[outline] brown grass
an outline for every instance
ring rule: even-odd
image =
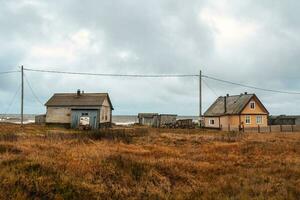
[[[22,131],[17,125],[0,124],[0,199],[300,199],[300,133],[242,134],[195,130],[179,130],[157,129],[134,128],[107,130],[101,133],[95,132],[84,133],[60,128],[50,128],[28,124]]]

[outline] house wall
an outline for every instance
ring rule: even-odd
[[[47,107],[46,118],[46,123],[53,123],[64,124],[68,123],[68,125],[71,121],[71,108],[59,107]]]
[[[246,124],[246,116],[248,115],[241,115],[241,121],[243,124],[245,128],[250,127],[257,127],[258,125],[262,127],[264,127],[268,126],[268,115],[264,114],[265,115],[249,115],[251,120],[250,119],[251,123],[250,124]],[[257,124],[256,121],[256,117],[258,116],[262,116],[262,124]]]
[[[257,100],[256,98],[252,98],[252,99],[244,109],[241,113],[241,122],[243,123],[244,127],[256,127],[259,125],[263,127],[266,126],[268,126],[268,113],[266,113],[264,109],[261,105]],[[256,117],[258,116],[262,116],[262,124],[257,124],[256,121]],[[246,115],[249,115],[251,120],[251,122],[250,124],[246,124]],[[250,104],[253,100],[255,103],[255,108],[253,109],[251,109]]]
[[[242,114],[267,114],[264,110],[260,103],[254,98],[251,99],[251,100],[244,109],[241,113]],[[254,101],[255,103],[255,109],[251,109],[250,105],[251,101]]]
[[[101,106],[100,115],[100,123],[104,123],[111,122],[111,112],[112,112],[108,99],[106,98],[103,103],[103,106]]]
[[[219,117],[204,117],[204,126],[208,128],[219,128]],[[214,125],[210,125],[209,122],[209,120],[214,120],[215,121]]]

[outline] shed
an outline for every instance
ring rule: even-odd
[[[108,93],[85,93],[78,90],[77,93],[56,93],[49,99],[45,105],[47,107],[46,120],[46,124],[51,124],[62,125],[73,128],[79,128],[80,124],[80,121],[83,117],[88,120],[90,128],[95,129],[102,127],[106,127],[111,126],[112,118],[112,113],[113,107]]]
[[[167,125],[174,124],[175,126],[177,115],[173,114],[160,114],[159,117],[159,127],[162,127]]]
[[[35,124],[39,124],[39,125],[47,123],[46,122],[46,115],[44,114],[42,115],[36,115],[35,118]]]
[[[145,125],[154,127],[158,127],[159,125],[159,121],[158,117],[159,117],[158,113],[139,113],[138,116],[138,120],[140,125]]]
[[[300,116],[294,115],[280,115],[278,116],[270,116],[269,119],[269,125],[300,125]]]

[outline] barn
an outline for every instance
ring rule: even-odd
[[[111,126],[112,120],[112,113],[113,107],[108,93],[84,93],[79,90],[75,93],[56,93],[49,99],[45,105],[47,109],[46,116],[46,124],[51,125],[51,124],[58,125],[62,125],[68,127],[75,128],[79,128],[81,124],[82,120],[84,120],[85,124],[94,129]]]

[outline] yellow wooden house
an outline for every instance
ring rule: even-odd
[[[268,111],[256,95],[252,94],[244,93],[244,94],[229,96],[231,95],[222,96],[217,99],[207,110],[204,114],[204,126],[210,128],[215,128],[226,129],[230,128],[231,130],[235,129],[244,128],[264,127],[268,126],[268,119],[269,113]]]

